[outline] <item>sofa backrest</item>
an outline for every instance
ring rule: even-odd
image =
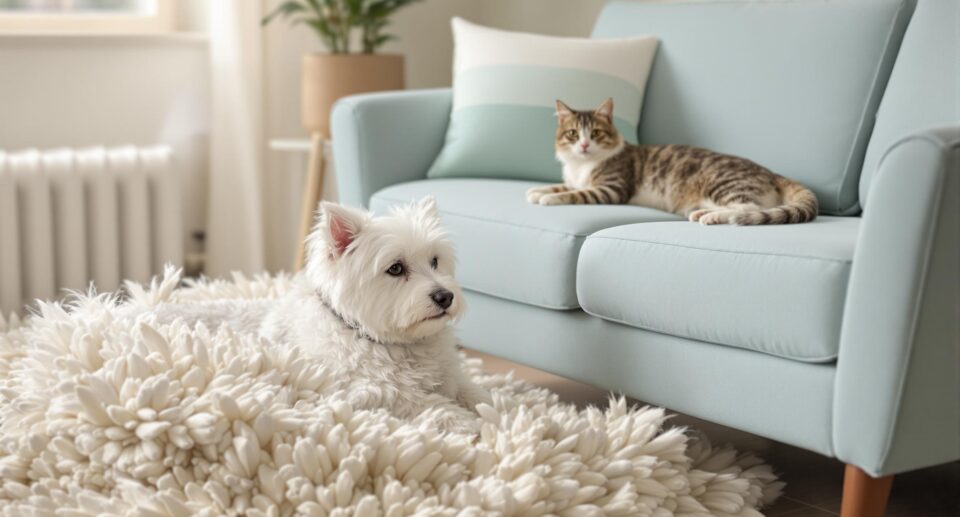
[[[817,1],[775,0],[726,0],[682,2],[613,2],[605,7],[596,24],[593,37],[656,36],[660,42],[645,96],[638,134],[640,143],[676,143],[694,145],[749,158],[785,176],[801,181],[817,193],[824,214],[854,214],[858,212],[858,182],[873,118],[913,6],[913,0],[839,0]]]
[[[908,27],[877,115],[876,122],[867,150],[860,182],[860,202],[865,206],[870,185],[883,154],[900,138],[921,130],[947,125],[960,126],[960,0],[920,0]]]

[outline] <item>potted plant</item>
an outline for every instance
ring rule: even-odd
[[[404,85],[404,60],[401,54],[376,54],[381,45],[396,38],[384,32],[392,16],[397,10],[419,0],[288,0],[281,3],[261,21],[265,25],[278,17],[286,18],[294,25],[306,25],[315,32],[329,53],[312,53],[304,56],[302,66],[302,123],[309,133],[329,136],[329,116],[332,105],[339,97],[364,92],[402,89]],[[359,43],[359,52],[353,52],[353,43]]]

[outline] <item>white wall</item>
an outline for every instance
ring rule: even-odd
[[[598,14],[608,0],[483,0],[484,10],[480,22],[491,26],[509,30],[523,31],[560,36],[585,37],[589,36]]]
[[[82,146],[167,143],[173,146],[184,198],[184,238],[188,251],[197,247],[189,236],[191,231],[202,229],[205,221],[208,132],[208,65],[206,41],[195,36],[97,36],[89,35],[67,36],[0,35],[0,149],[72,147]]]

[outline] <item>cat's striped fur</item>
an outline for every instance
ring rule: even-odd
[[[818,203],[814,194],[801,184],[776,174],[750,160],[685,145],[632,145],[625,143],[612,123],[612,100],[608,99],[595,111],[576,111],[557,100],[558,128],[556,134],[556,156],[563,164],[564,184],[531,188],[527,194],[529,202],[545,205],[568,204],[634,204],[669,211],[706,224],[724,224],[751,225],[800,223],[814,220],[818,211]]]

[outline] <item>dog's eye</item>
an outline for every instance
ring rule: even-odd
[[[400,262],[394,262],[386,271],[387,274],[393,276],[400,276],[404,274],[405,270],[404,265]]]
[[[433,257],[433,258],[431,261],[431,266],[433,269],[437,269],[438,265],[438,257]]]

